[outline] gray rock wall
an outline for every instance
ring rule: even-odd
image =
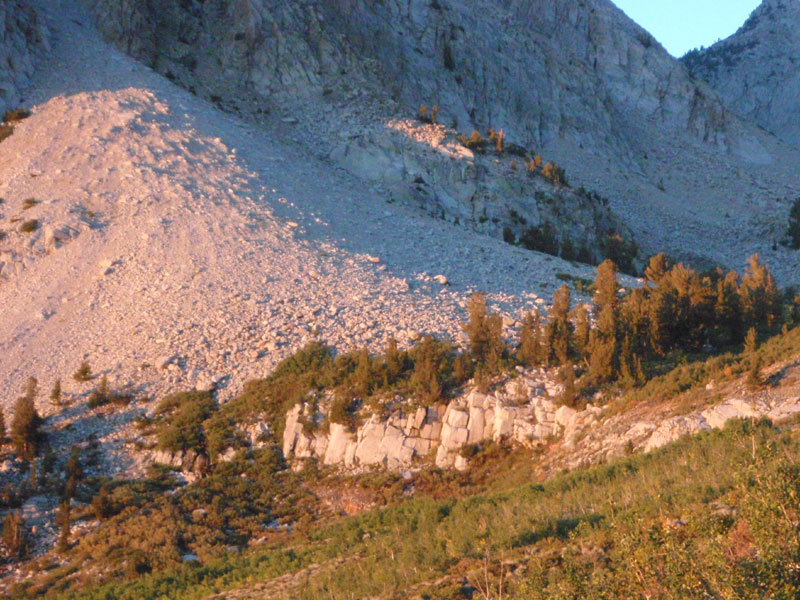
[[[396,411],[386,419],[373,414],[353,433],[343,425],[331,422],[328,430],[306,431],[300,416],[310,417],[310,405],[297,405],[288,413],[283,438],[283,453],[289,459],[315,459],[326,465],[339,465],[349,469],[374,466],[382,466],[394,471],[410,467],[416,461],[431,462],[442,468],[467,468],[468,460],[459,454],[464,446],[492,440],[508,440],[531,447],[550,438],[563,436],[568,443],[579,431],[595,422],[602,412],[601,408],[590,406],[579,412],[564,406],[558,408],[549,395],[560,391],[541,373],[521,374],[496,392],[485,394],[473,390],[445,405]]]
[[[22,0],[4,0],[0,5],[0,113],[19,106],[22,100],[25,87],[29,82],[35,68],[37,57],[48,48],[47,29],[30,6]]]
[[[729,108],[742,117],[753,121],[788,143],[800,148],[800,104],[796,101],[800,88],[800,3],[796,0],[764,0],[747,21],[735,34],[698,53],[690,53],[682,60],[695,77],[707,81],[719,94]]]
[[[587,148],[630,152],[632,143],[641,142],[648,123],[657,121],[661,128],[725,147],[731,126],[720,103],[708,87],[692,80],[681,66],[654,39],[607,0],[556,2],[519,0],[503,3],[487,0],[468,2],[413,0],[326,2],[285,2],[277,0],[208,0],[204,2],[163,2],[124,0],[88,0],[104,35],[123,50],[190,85],[207,86],[210,90],[247,89],[269,102],[299,102],[302,98],[355,93],[395,99],[412,110],[422,103],[445,106],[448,119],[458,119],[462,128],[500,126],[521,143],[538,147],[558,145],[565,141]]]

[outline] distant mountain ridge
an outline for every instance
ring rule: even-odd
[[[800,2],[796,0],[764,0],[736,33],[706,49],[690,52],[682,60],[693,76],[708,82],[718,93],[729,108],[742,118],[751,120],[786,142],[800,148],[800,103],[797,99],[800,91]]]

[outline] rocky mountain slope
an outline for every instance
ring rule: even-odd
[[[378,186],[383,193],[415,200],[432,211],[499,237],[509,217],[507,208],[490,217],[481,210],[495,197],[508,197],[510,206],[525,195],[486,184],[484,178],[466,173],[473,156],[444,156],[452,166],[444,170],[427,156],[441,156],[441,149],[397,126],[398,120],[412,118],[420,104],[440,106],[440,122],[468,134],[473,127],[503,129],[509,140],[564,165],[571,183],[603,194],[648,252],[665,250],[679,257],[734,265],[756,250],[788,278],[796,272],[797,256],[771,250],[782,233],[788,208],[784,199],[799,192],[794,172],[800,163],[796,152],[731,114],[709,86],[694,79],[658,43],[607,0],[584,2],[425,2],[419,1],[285,4],[265,0],[170,3],[167,7],[122,1],[89,3],[104,37],[183,86],[231,110],[256,119],[292,124],[293,136],[315,154]],[[551,214],[537,207],[533,224],[539,224]]]
[[[797,101],[797,94],[800,87],[800,3],[795,0],[764,0],[740,29],[736,33],[706,49],[690,52],[682,60],[693,76],[708,82],[731,110],[741,117],[753,121],[789,144],[800,147],[800,108]]]
[[[0,151],[0,230],[0,299],[5,311],[0,327],[0,375],[7,407],[32,375],[46,388],[60,377],[66,393],[80,397],[91,389],[70,376],[84,359],[116,386],[144,386],[148,393],[199,386],[235,390],[245,379],[264,374],[281,358],[315,333],[339,349],[361,346],[380,348],[391,335],[406,343],[424,333],[459,336],[464,301],[474,288],[485,291],[511,324],[524,309],[541,305],[559,284],[556,273],[591,277],[591,270],[485,238],[388,200],[359,181],[310,156],[290,140],[284,123],[262,129],[225,114],[103,43],[76,1],[48,0],[37,4],[52,33],[53,52],[38,72],[30,95],[33,115],[20,123]]]
[[[18,106],[33,73],[38,60],[48,48],[48,32],[35,10],[22,0],[10,0],[0,4],[0,66],[0,113]]]

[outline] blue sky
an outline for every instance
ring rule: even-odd
[[[647,30],[674,56],[679,57],[689,50],[702,45],[708,47],[719,39],[723,39],[736,31],[744,22],[752,11],[760,4],[760,0],[613,0],[616,5],[641,26]]]

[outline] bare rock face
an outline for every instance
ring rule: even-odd
[[[230,112],[270,123],[311,153],[365,181],[386,199],[407,201],[433,215],[497,238],[520,238],[524,228],[551,225],[560,245],[567,240],[596,254],[609,232],[637,242],[645,255],[663,251],[701,267],[722,264],[738,269],[754,251],[777,264],[776,273],[795,279],[795,258],[769,255],[785,224],[785,207],[774,202],[800,192],[795,175],[800,155],[751,124],[734,116],[709,84],[693,77],[648,34],[608,0],[473,2],[410,0],[287,3],[276,0],[213,0],[164,3],[126,0],[86,0],[104,37],[178,84]],[[536,188],[524,179],[523,161],[536,154],[565,167],[569,183],[608,199],[608,207]],[[454,131],[469,135],[474,127],[485,136],[489,128],[505,131],[506,140],[525,152],[524,158],[469,155],[453,147]],[[439,107],[438,124],[448,135],[408,124],[422,105]],[[710,243],[697,245],[698,235]],[[734,248],[726,240],[741,240]]]
[[[48,48],[48,33],[35,12],[27,3],[19,0],[0,2],[0,113],[20,105],[22,91],[28,83],[34,70],[38,54]]]
[[[753,121],[795,147],[800,147],[800,104],[796,101],[800,87],[800,3],[796,0],[764,0],[745,23],[736,33],[706,49],[690,52],[681,60],[694,76],[708,82],[718,93],[730,109],[740,116]]]
[[[597,149],[615,147],[626,151],[643,126],[656,118],[661,126],[720,146],[732,142],[724,109],[706,86],[691,80],[681,66],[658,43],[607,0],[584,2],[431,2],[420,0],[285,3],[274,0],[220,0],[173,3],[92,0],[91,4],[105,36],[127,52],[180,79],[188,76],[211,87],[225,80],[247,87],[269,102],[358,91],[393,98],[410,107],[436,103],[446,108],[446,116],[468,126],[504,126],[506,132],[526,145],[549,146],[566,140]]]
[[[525,373],[488,395],[473,389],[447,404],[430,407],[399,407],[387,418],[371,415],[354,431],[339,423],[330,423],[328,427],[309,430],[303,423],[324,421],[324,415],[312,415],[310,405],[298,405],[288,412],[283,437],[283,453],[290,460],[314,458],[327,465],[336,465],[351,469],[378,466],[397,471],[411,467],[415,461],[434,462],[438,467],[463,469],[469,466],[469,453],[462,452],[466,446],[504,440],[526,446],[542,444],[551,437],[563,437],[566,444],[571,444],[579,433],[596,422],[603,409],[589,405],[585,410],[578,411],[565,406],[557,407],[545,391],[551,382],[543,371]]]

